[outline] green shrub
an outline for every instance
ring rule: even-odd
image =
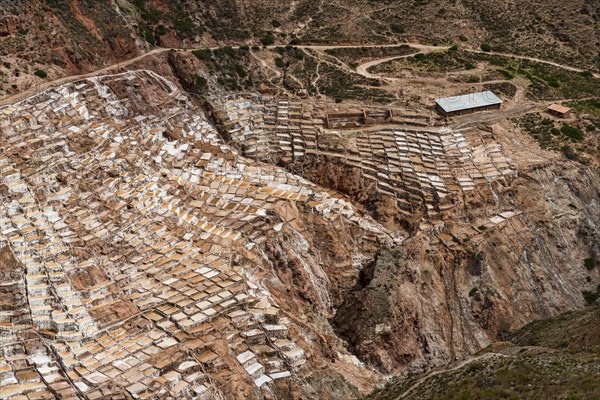
[[[234,70],[237,75],[242,78],[243,78],[247,76],[247,73],[243,66],[239,64],[235,64],[234,66]]]
[[[143,26],[138,29],[140,29],[140,33],[146,42],[150,43],[149,44],[154,46],[156,44],[156,40],[154,36],[154,35],[150,29],[144,26]]]
[[[459,39],[463,42],[467,42],[468,40],[468,38],[464,35],[460,35]]]
[[[189,16],[186,16],[182,18],[179,18],[173,21],[173,26],[175,30],[179,35],[184,37],[188,36],[192,33],[194,29],[194,25],[192,21]]]
[[[473,288],[469,291],[469,297],[471,297],[475,296],[478,292],[478,288],[475,287]]]
[[[451,46],[448,50],[450,52],[457,52],[459,49],[458,45],[455,44]]]
[[[560,86],[560,84],[556,78],[552,77],[551,77],[549,78],[548,78],[546,82],[547,82],[548,86],[555,88],[559,88]]]
[[[274,38],[272,35],[268,35],[260,39],[260,40],[263,46],[269,46],[274,44]]]
[[[132,2],[138,9],[143,10],[145,9],[145,4],[146,0],[133,0]]]
[[[572,140],[575,141],[580,141],[584,139],[584,133],[579,129],[575,127],[572,127],[566,123],[565,122],[561,128],[561,132],[566,136]]]
[[[509,80],[514,78],[514,75],[509,71],[505,69],[499,69],[498,71],[507,79]]]
[[[579,156],[577,154],[571,147],[567,146],[562,146],[561,149],[561,151],[566,158],[573,161],[577,161],[579,160]]]
[[[594,269],[595,267],[595,263],[594,259],[590,258],[586,258],[584,261],[584,265],[586,269],[590,271]]]
[[[401,34],[405,33],[405,30],[403,26],[399,24],[392,24],[391,27],[392,32],[399,34]]]
[[[155,24],[159,22],[161,18],[162,19],[163,15],[161,11],[156,9],[150,8],[151,9],[146,9],[141,12],[141,15],[144,20],[151,24]]]
[[[33,74],[42,79],[45,79],[47,77],[47,73],[44,71],[40,69],[37,69]]]
[[[280,22],[276,20],[272,20],[271,23],[271,24],[274,28],[278,28],[282,25],[281,24]]]
[[[208,83],[207,79],[201,76],[197,75],[195,81],[196,86],[200,89],[204,89],[206,87]]]
[[[477,228],[481,231],[486,231],[488,229],[487,226],[483,225],[482,225]]]
[[[598,291],[594,292],[590,291],[582,291],[582,296],[583,294],[584,299],[588,305],[592,305],[593,304],[597,301],[600,296],[600,293],[599,295]]]
[[[492,49],[490,45],[486,43],[482,43],[480,47],[482,51],[486,52],[490,52]]]
[[[275,64],[278,68],[282,68],[286,65],[285,64],[282,58],[278,57],[276,57],[275,60]]]
[[[160,24],[160,26],[159,24],[155,30],[156,35],[161,36],[162,36],[168,33],[168,30],[164,25]]]
[[[199,59],[202,60],[206,61],[211,59],[212,57],[212,51],[209,49],[200,49],[192,51],[192,54]]]
[[[237,55],[237,51],[231,46],[225,46],[219,49],[220,50],[226,55],[232,58],[235,58]]]

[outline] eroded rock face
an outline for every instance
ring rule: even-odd
[[[583,260],[593,254],[599,238],[598,222],[600,218],[598,203],[599,177],[595,171],[583,170],[574,179],[568,170],[559,165],[528,171],[529,179],[517,179],[497,193],[500,206],[511,205],[522,212],[465,241],[457,232],[465,232],[458,225],[448,222],[454,248],[426,233],[419,233],[403,243],[403,251],[392,257],[388,249],[379,254],[371,279],[366,286],[351,292],[332,320],[336,329],[355,349],[359,356],[387,372],[395,371],[402,367],[442,364],[486,346],[510,329],[516,329],[533,320],[549,317],[585,305],[580,291],[596,287],[598,280],[598,271],[587,271],[583,266]],[[483,207],[493,206],[484,202],[473,208],[467,207],[463,218],[469,220],[484,212]]]
[[[222,104],[229,139],[247,156],[281,165],[311,180],[345,194],[390,231],[401,233],[406,239],[397,246],[380,239],[374,250],[365,251],[362,239],[354,242],[363,259],[352,268],[311,268],[317,259],[314,255],[301,261],[286,247],[313,249],[324,243],[334,256],[328,258],[333,264],[348,253],[347,247],[333,245],[318,229],[300,242],[290,238],[282,244],[279,236],[269,242],[270,256],[284,281],[298,283],[301,288],[297,296],[325,310],[323,298],[333,295],[333,313],[328,317],[336,335],[348,342],[349,350],[363,361],[386,373],[445,364],[466,356],[488,345],[509,330],[518,328],[531,321],[581,307],[585,304],[580,291],[595,288],[599,281],[598,270],[588,271],[582,266],[584,258],[597,257],[600,214],[599,200],[600,182],[597,170],[581,168],[550,156],[537,162],[510,161],[510,155],[522,149],[509,146],[501,131],[484,127],[457,131],[450,129],[412,131],[408,128],[382,128],[381,132],[331,131],[323,127],[318,105],[296,101],[233,97]],[[339,239],[343,244],[347,237],[340,230]],[[310,236],[323,239],[311,242]],[[344,279],[353,276],[354,284]]]

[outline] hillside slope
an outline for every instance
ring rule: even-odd
[[[440,370],[421,376],[410,376],[368,397],[373,400],[428,399],[535,399],[597,399],[600,395],[600,356],[597,345],[597,340],[600,335],[600,310],[596,308],[569,313],[553,318],[537,321],[526,326],[513,334],[510,342],[505,342],[492,346],[468,362],[444,370]]]
[[[597,10],[592,2],[468,1],[222,1],[123,0],[9,1],[0,3],[0,91],[11,96],[0,101],[0,331],[7,344],[0,349],[0,398],[156,398],[347,399],[363,397],[391,376],[410,376],[390,386],[390,395],[446,398],[448,387],[467,398],[493,396],[596,395],[597,310],[549,318],[600,303],[600,79],[590,71],[597,61]],[[500,110],[446,118],[435,113],[434,98],[493,89],[504,102]],[[533,60],[478,51],[484,41],[495,49],[545,58]],[[545,112],[551,101],[574,107],[566,120]],[[359,41],[364,47],[338,46]]]
[[[152,46],[173,47],[203,47],[221,45],[276,43],[391,43],[411,40],[426,43],[456,43],[478,49],[483,42],[500,52],[523,54],[595,70],[599,70],[600,32],[600,5],[582,0],[569,2],[520,0],[512,3],[494,0],[483,2],[438,0],[430,2],[408,0],[399,2],[386,0],[349,2],[345,0],[322,2],[302,0],[288,2],[234,0],[220,1],[179,2],[168,0],[78,0],[66,1],[42,0],[26,1],[11,0],[0,3],[0,55],[5,66],[0,77],[0,93],[15,93],[30,85],[36,70],[41,69],[52,77],[87,71],[130,58]]]

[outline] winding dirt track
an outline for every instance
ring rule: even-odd
[[[464,51],[479,54],[483,54],[494,55],[536,62],[553,66],[573,72],[583,72],[586,70],[583,69],[561,64],[554,62],[537,58],[508,53],[488,52],[484,52],[480,50],[468,49],[461,49]],[[394,56],[382,59],[373,60],[358,66],[356,72],[364,77],[372,79],[380,79],[395,80],[398,78],[393,78],[372,74],[368,72],[371,67],[398,59],[406,58],[415,55],[413,54],[407,54],[409,55]],[[419,52],[424,54],[449,49],[449,46],[428,46],[405,43],[420,50]],[[600,78],[600,73],[593,73],[595,78]],[[375,46],[361,46],[364,47],[377,47]],[[378,46],[381,47],[391,47],[389,46]]]
[[[455,371],[467,365],[477,361],[480,361],[494,358],[495,357],[506,357],[505,355],[497,353],[485,353],[483,355],[468,359],[448,369],[436,370],[428,373],[424,376],[419,379],[402,393],[398,395],[397,399],[403,399],[407,397],[410,393],[428,380],[436,376],[444,373],[451,372]]]
[[[103,74],[112,70],[126,67],[148,56],[161,54],[170,51],[192,52],[194,49],[184,48],[157,48],[130,59],[104,67],[86,74],[65,76],[49,82],[45,82],[28,89],[20,93],[0,99],[0,105],[5,105],[17,102],[49,88],[50,87]],[[425,45],[417,43],[406,42],[406,43],[387,44],[381,45],[374,44],[356,45],[300,45],[294,46],[303,49],[323,50],[334,49],[363,47],[370,48],[378,48],[395,47],[403,45],[407,45],[419,50],[420,53],[430,53],[436,51],[448,50],[449,46],[441,46]],[[355,72],[367,78],[374,79],[394,80],[395,78],[385,77],[368,73],[368,69],[372,67],[389,61],[414,55],[414,53],[409,55],[397,56],[374,60],[358,66]],[[507,53],[487,52],[487,54],[509,57],[543,63],[574,72],[583,72],[583,69],[557,63],[532,57],[518,55]],[[464,49],[462,50],[475,53],[484,53],[482,50]],[[594,77],[600,78],[600,73],[593,73]],[[273,45],[266,48],[273,49],[280,46]],[[231,46],[238,49],[241,46]],[[213,50],[219,48],[213,46]]]
[[[162,53],[171,49],[158,48],[131,59],[104,67],[86,74],[75,75],[71,75],[55,79],[55,80],[37,85],[17,94],[0,99],[0,105],[5,105],[17,102],[31,96],[39,92],[41,92],[51,87],[60,85],[66,83],[104,74],[113,70],[122,68],[130,65],[148,56]]]

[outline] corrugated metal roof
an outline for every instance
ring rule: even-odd
[[[493,105],[502,104],[502,102],[492,91],[486,91],[484,92],[474,93],[458,96],[443,98],[435,100],[438,105],[442,107],[445,112],[452,112],[481,107]]]

